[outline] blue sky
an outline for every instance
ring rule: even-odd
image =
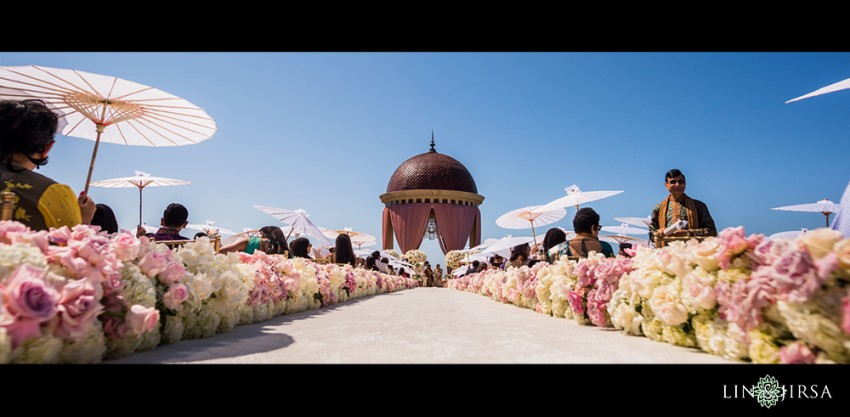
[[[771,211],[770,207],[807,203],[826,198],[837,202],[850,178],[850,92],[839,92],[786,105],[787,100],[850,77],[850,53],[0,53],[0,66],[36,65],[74,69],[124,78],[178,95],[205,109],[217,121],[218,131],[210,140],[187,147],[151,148],[102,144],[92,179],[132,176],[134,168],[159,176],[193,181],[189,186],[145,189],[144,220],[157,225],[164,206],[177,200],[188,207],[192,224],[209,219],[230,230],[280,223],[254,208],[252,204],[307,210],[318,225],[335,228],[349,227],[379,236],[382,205],[379,198],[393,172],[405,159],[427,150],[432,128],[436,131],[437,150],[461,161],[470,170],[485,201],[481,207],[483,237],[530,235],[530,230],[506,230],[494,224],[502,213],[531,204],[543,204],[564,195],[564,187],[575,183],[585,190],[626,190],[620,195],[589,204],[601,215],[603,225],[615,225],[614,216],[645,216],[666,194],[662,177],[670,168],[679,168],[688,176],[688,194],[707,203],[719,228],[744,225],[748,233],[770,233],[824,225],[821,214]],[[93,141],[59,136],[49,164],[39,171],[80,191],[84,184]],[[121,227],[132,228],[138,220],[138,193],[133,189],[90,189],[93,198],[114,208]],[[422,248],[434,263],[444,263],[436,242],[425,240]],[[571,229],[572,208],[556,225]]]

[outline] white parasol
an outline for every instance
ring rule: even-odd
[[[614,191],[583,191],[576,185],[574,184],[565,188],[567,195],[548,203],[540,208],[540,210],[548,210],[575,206],[577,210],[580,204],[584,204],[589,202],[598,200],[622,193],[622,190]]]
[[[827,199],[823,199],[814,203],[795,205],[772,208],[770,209],[772,210],[806,212],[819,212],[826,217],[826,227],[829,227],[829,215],[833,213],[841,211],[841,206]]]
[[[94,140],[95,144],[84,189],[87,195],[100,141],[127,145],[161,147],[196,144],[213,136],[216,131],[215,122],[205,111],[186,100],[154,88],[115,77],[74,70],[35,66],[0,66],[0,99],[22,100],[34,97],[43,100],[67,122],[60,134]]]
[[[137,187],[139,191],[139,225],[142,225],[142,193],[144,188],[152,186],[168,186],[187,185],[192,183],[188,181],[152,176],[148,173],[135,170],[136,175],[132,177],[126,177],[95,181],[89,185],[105,188],[120,188]]]

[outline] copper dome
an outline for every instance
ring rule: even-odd
[[[412,157],[402,163],[394,172],[387,186],[387,192],[422,189],[456,190],[473,193],[477,193],[477,188],[473,177],[462,163],[447,155],[436,152],[432,150]]]

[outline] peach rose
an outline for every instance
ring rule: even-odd
[[[799,242],[807,248],[813,259],[818,260],[833,250],[833,246],[842,239],[841,233],[835,230],[825,228],[822,228],[810,231],[799,238]]]

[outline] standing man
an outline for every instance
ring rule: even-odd
[[[708,228],[708,236],[717,236],[717,230],[714,222],[705,203],[694,199],[685,194],[686,183],[684,174],[679,169],[672,169],[665,174],[665,186],[669,192],[668,196],[653,208],[651,215],[652,224],[650,228],[650,239],[655,231],[662,231],[680,219],[687,219],[687,229]],[[674,235],[684,232],[677,231],[670,235]]]

